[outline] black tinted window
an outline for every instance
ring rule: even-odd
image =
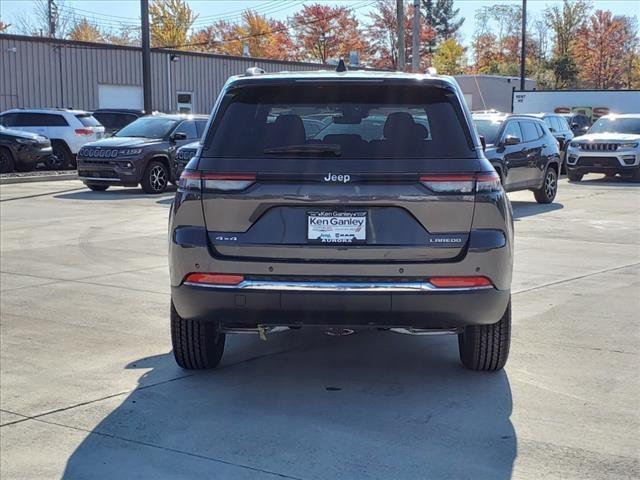
[[[86,127],[101,126],[101,123],[95,118],[90,114],[77,114],[76,117],[81,123],[82,125]]]
[[[207,120],[196,120],[196,125],[198,136],[198,138],[200,138],[204,135],[205,129],[206,131]]]
[[[68,124],[62,115],[35,113],[15,113],[12,126],[26,127],[33,126],[37,127],[38,126],[46,127],[51,126],[68,126]]]
[[[463,125],[463,116],[455,95],[439,88],[325,84],[278,87],[246,87],[227,93],[217,118],[215,131],[209,134],[205,142],[205,157],[240,158],[276,158],[280,156],[308,157],[387,158],[475,158],[475,152],[470,142],[470,135]]]
[[[520,127],[522,131],[523,137],[522,137],[524,142],[528,142],[536,140],[539,138],[538,132],[534,123],[525,121],[520,123]]]
[[[16,114],[6,114],[0,117],[0,125],[2,125],[6,127],[16,126]]]
[[[173,133],[184,133],[187,135],[187,139],[192,139],[194,140],[199,138],[195,123],[194,121],[185,121],[177,127]]]
[[[504,139],[508,136],[514,137],[520,139],[521,142],[523,138],[523,136],[520,127],[518,123],[519,122],[512,121],[507,123],[505,130],[503,134],[503,139]]]

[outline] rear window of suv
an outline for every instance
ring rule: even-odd
[[[205,139],[203,163],[215,162],[215,158],[228,158],[273,159],[278,157],[311,158],[418,158],[422,159],[449,158],[477,158],[457,97],[450,91],[435,87],[423,87],[333,83],[328,84],[273,86],[251,86],[234,89],[225,95],[213,127]]]
[[[75,117],[80,121],[82,125],[86,127],[101,126],[101,123],[94,117],[90,114],[76,114]]]

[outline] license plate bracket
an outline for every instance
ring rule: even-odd
[[[367,239],[367,211],[337,211],[319,210],[319,211],[307,211],[307,239],[308,243],[339,245],[365,244]]]

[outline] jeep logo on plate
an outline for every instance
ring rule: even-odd
[[[331,174],[330,172],[322,179],[326,182],[335,182],[346,183],[350,182],[351,178],[349,174],[345,175],[341,174],[337,175],[335,174]]]

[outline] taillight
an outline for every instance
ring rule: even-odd
[[[476,185],[476,192],[480,193],[487,192],[493,192],[502,190],[502,185],[500,177],[496,172],[492,172],[488,173],[477,174]]]
[[[203,188],[207,190],[234,191],[240,191],[246,189],[256,181],[256,174],[221,174],[203,173],[202,176]]]
[[[430,277],[428,282],[438,288],[462,288],[485,287],[489,287],[493,285],[487,277],[481,276],[450,276],[444,277]]]
[[[178,185],[181,189],[198,190],[239,191],[246,189],[256,181],[256,174],[221,174],[205,173],[189,171],[184,171],[181,175]]]
[[[502,189],[500,178],[494,171],[489,173],[471,174],[444,174],[424,175],[420,176],[420,181],[424,186],[437,193],[465,193],[498,191]]]
[[[94,133],[93,129],[87,128],[81,128],[79,129],[75,129],[75,134],[79,136],[89,136],[94,134]]]
[[[449,175],[425,175],[420,177],[420,182],[429,189],[435,192],[441,193],[445,192],[450,193],[471,193],[474,191],[475,175],[465,174],[451,174]]]
[[[184,283],[190,284],[211,285],[219,285],[234,286],[240,284],[244,279],[243,275],[227,274],[203,273],[190,273],[184,278]]]

